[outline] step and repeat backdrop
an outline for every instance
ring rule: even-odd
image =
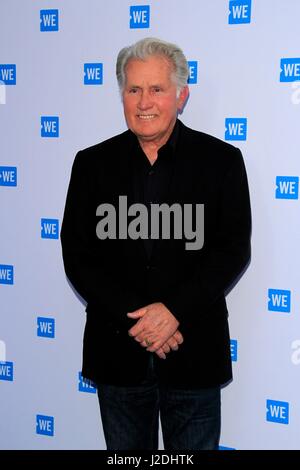
[[[300,137],[300,2],[296,0],[132,0],[44,0],[0,0],[0,396],[1,402],[0,449],[105,449],[96,393],[93,384],[83,380],[80,373],[83,328],[85,320],[84,306],[74,293],[64,274],[59,237],[66,194],[72,163],[77,151],[126,130],[120,97],[115,77],[115,61],[119,49],[147,36],[155,36],[181,45],[189,62],[190,97],[181,118],[188,126],[214,135],[239,147],[243,153],[248,173],[253,213],[253,251],[251,265],[228,298],[234,381],[222,390],[223,411],[221,449],[299,449],[300,405],[300,292],[299,285],[300,245],[299,159]]]

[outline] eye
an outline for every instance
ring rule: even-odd
[[[136,94],[138,91],[138,89],[136,88],[131,88],[130,90],[129,88],[129,93],[132,94]]]
[[[161,90],[161,88],[159,87],[155,87],[154,90],[155,93],[159,93]]]

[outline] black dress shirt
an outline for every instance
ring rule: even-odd
[[[139,144],[137,138],[133,138],[132,155],[132,172],[133,176],[134,202],[142,203],[147,207],[149,216],[148,221],[148,239],[143,240],[145,248],[148,257],[150,259],[154,241],[150,238],[151,226],[150,212],[152,203],[159,204],[166,202],[166,197],[172,178],[174,168],[176,145],[178,140],[179,128],[178,120],[176,122],[174,128],[166,144],[159,149],[157,158],[153,165],[152,165]]]

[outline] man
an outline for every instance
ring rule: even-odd
[[[220,386],[232,379],[229,335],[225,295],[249,262],[250,252],[250,207],[247,179],[242,157],[238,149],[211,136],[187,128],[177,118],[188,97],[188,65],[183,53],[177,46],[157,39],[147,38],[121,50],[117,60],[117,76],[123,102],[125,116],[129,130],[106,141],[78,153],[74,162],[66,204],[61,236],[66,273],[76,290],[87,302],[87,319],[84,336],[83,375],[97,383],[102,421],[107,448],[111,450],[158,449],[158,419],[160,415],[165,450],[217,449],[220,435]],[[195,239],[192,246],[190,231],[178,231],[178,213],[185,228],[192,216]],[[162,208],[161,220],[152,221],[152,207]],[[204,207],[204,224],[200,214]]]

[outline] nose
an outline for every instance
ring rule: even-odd
[[[150,93],[146,90],[143,90],[140,95],[140,99],[138,103],[138,108],[141,110],[146,110],[152,107],[152,102]]]

